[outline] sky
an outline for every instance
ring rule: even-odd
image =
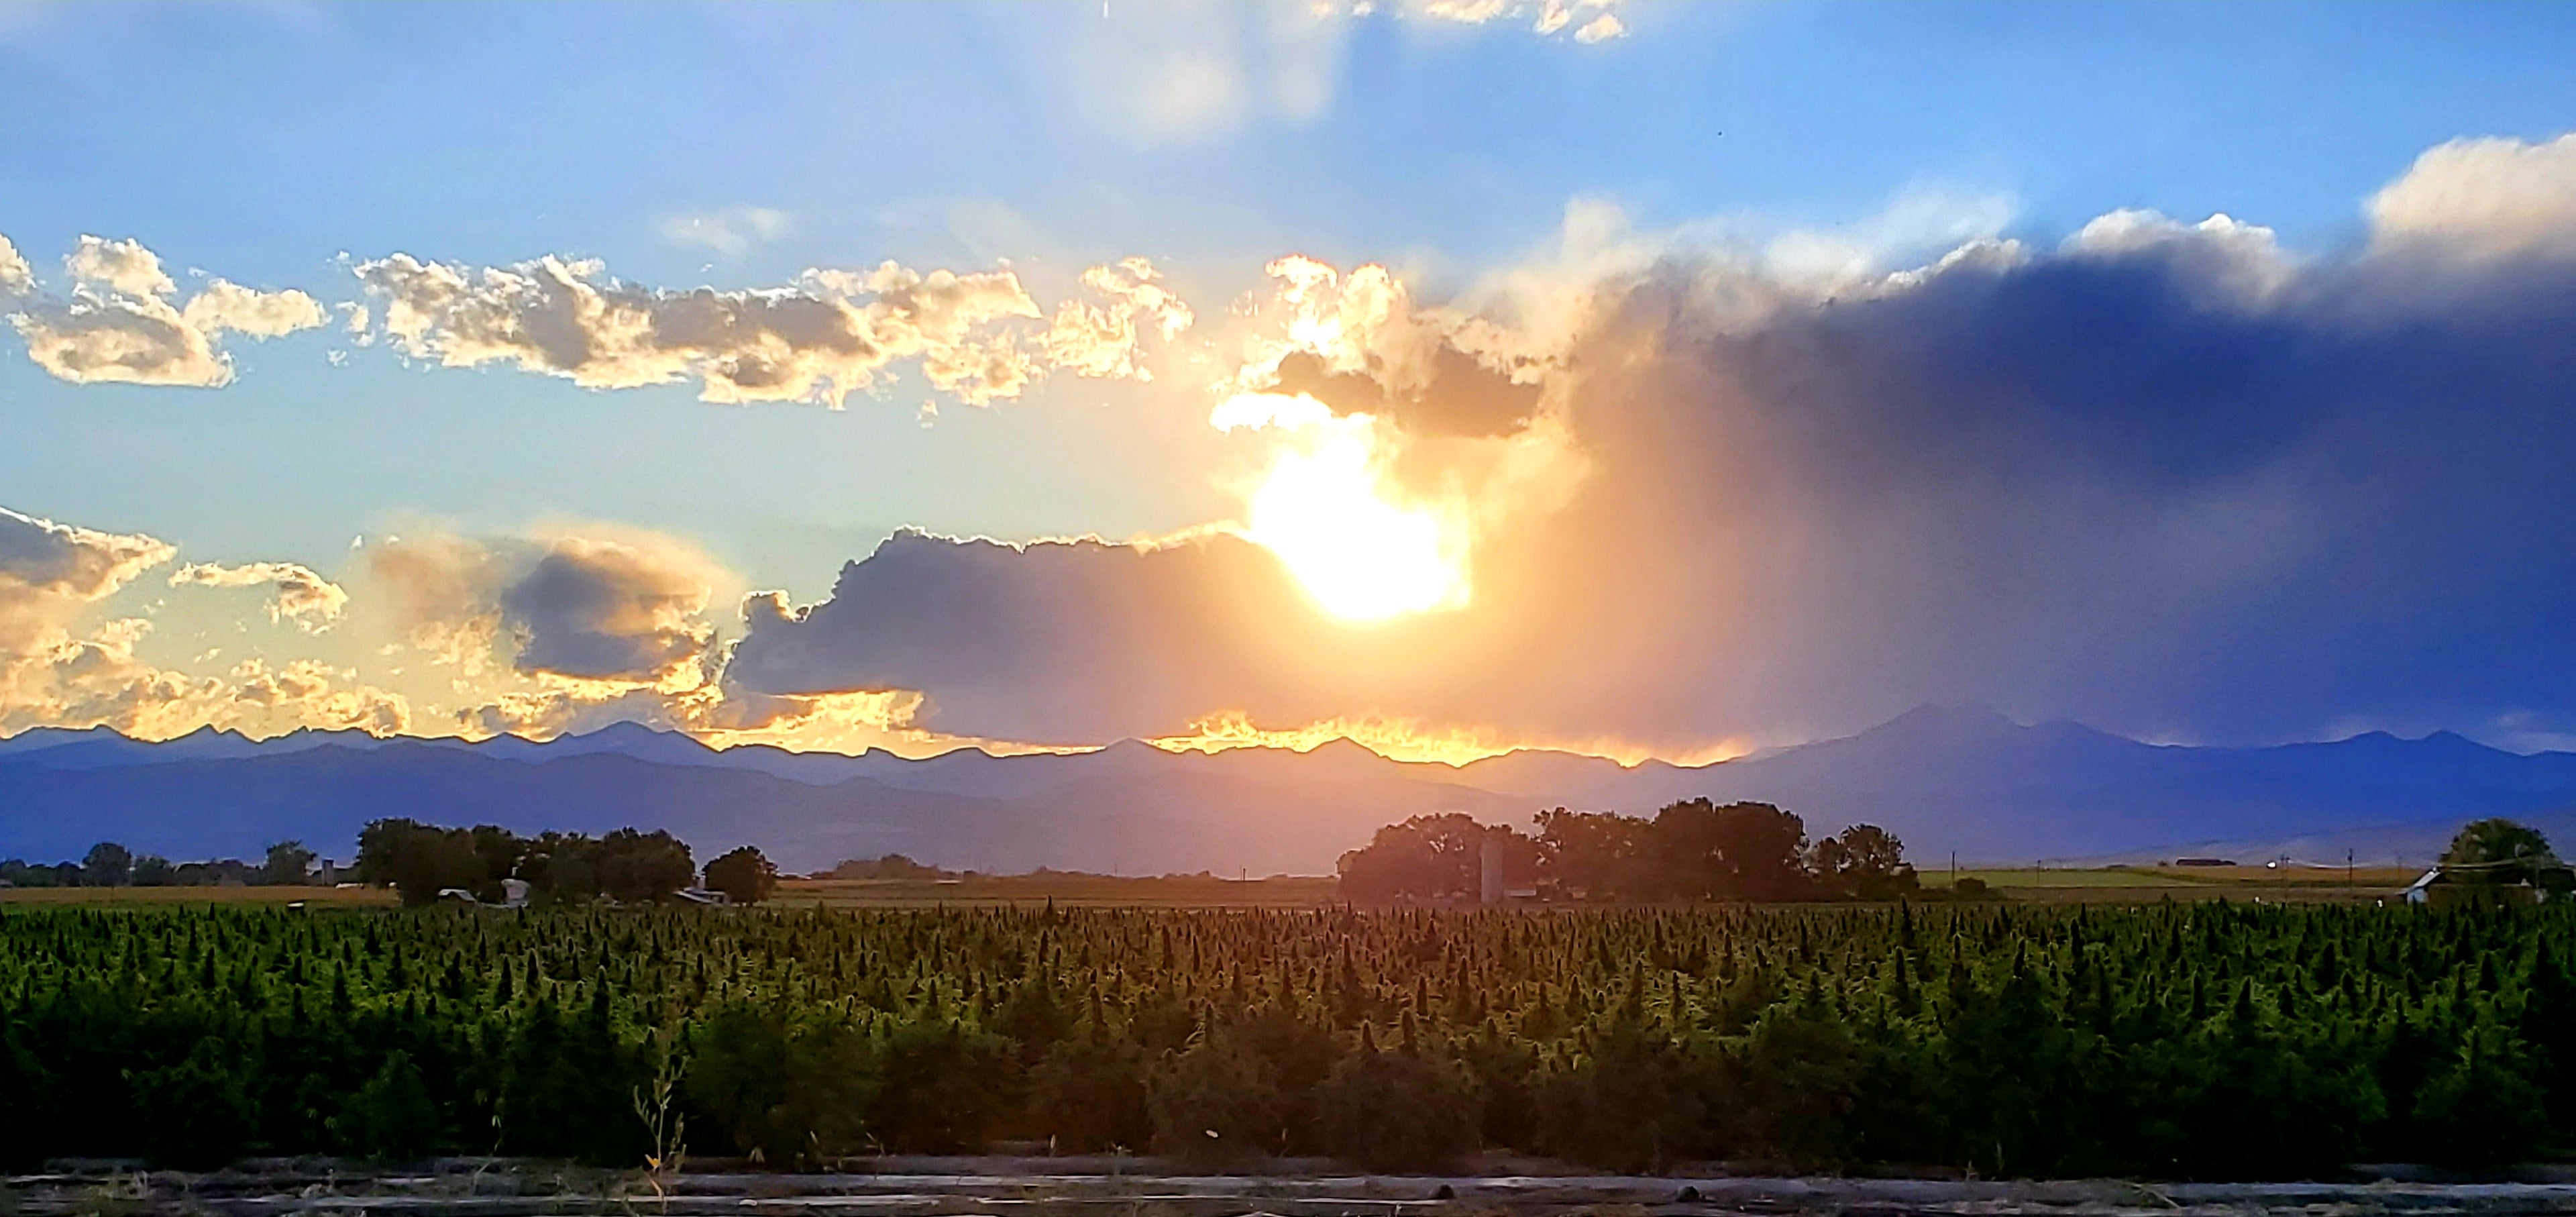
[[[1587,0],[1189,6],[1185,4],[0,6],[0,72],[14,96],[0,175],[0,727],[549,735],[623,720],[801,748],[1081,748],[1135,736],[1187,747],[1352,737],[1393,754],[1455,760],[1520,745],[1702,760],[1860,729],[1923,702],[1977,703],[2177,742],[2247,744],[2450,729],[2515,750],[2576,746],[2574,493],[2560,484],[2576,449],[2576,14],[2558,5],[1736,5]]]

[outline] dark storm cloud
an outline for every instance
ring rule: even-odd
[[[1614,734],[1645,741],[1796,737],[1858,727],[1922,701],[1984,701],[2024,717],[2072,717],[2138,733],[2228,741],[2304,738],[2361,726],[2565,731],[2576,715],[2576,261],[2534,241],[2468,258],[2416,243],[2305,263],[2285,259],[2258,228],[2121,214],[2048,255],[1993,247],[1832,300],[1726,289],[1741,270],[1679,258],[1600,292],[1606,303],[1560,372],[1565,423],[1591,468],[1561,509],[1477,536],[1474,604],[1365,631],[1323,625],[1236,541],[1185,558],[1106,545],[1003,547],[906,536],[846,571],[832,599],[797,618],[755,611],[733,678],[772,692],[898,686],[926,691],[941,729],[1064,740],[1178,729],[1191,715],[1238,707],[1279,720],[1376,711],[1563,737]],[[1360,384],[1285,364],[1298,387],[1352,411]]]
[[[738,688],[777,695],[899,689],[933,691],[927,720],[949,730],[966,722],[995,737],[1046,742],[1085,742],[1165,731],[1210,708],[1206,701],[1217,688],[1276,691],[1288,678],[1271,660],[1265,629],[1301,615],[1297,589],[1266,551],[1229,535],[1151,548],[1086,540],[1012,545],[901,532],[843,570],[829,600],[792,612],[775,597],[755,597],[747,607],[748,636],[734,649],[725,677]]]
[[[1631,370],[1589,384],[1582,437],[1610,473],[1580,510],[1723,628],[1674,627],[1696,664],[1659,683],[1665,713],[1679,720],[1849,725],[1921,700],[1975,700],[2150,732],[2237,739],[2311,736],[2350,723],[2475,726],[2512,712],[2576,710],[2554,676],[2576,658],[2561,625],[2576,606],[2576,500],[2563,473],[2576,451],[2568,374],[2576,369],[2576,275],[2528,266],[2472,284],[2471,300],[2407,298],[2417,286],[2382,264],[2311,269],[2281,297],[2225,299],[2180,250],[2050,258],[2012,269],[1953,272],[1880,299],[1794,310],[1747,328],[1702,327],[1677,309],[1691,271],[1672,266],[1629,296],[1608,340],[1636,344]]]

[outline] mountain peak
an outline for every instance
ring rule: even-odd
[[[1981,704],[1949,705],[1923,703],[1861,734],[1870,735],[1885,733],[1912,735],[1934,735],[1952,738],[1986,737],[2025,730],[2024,726],[1991,707]]]
[[[1381,754],[1361,743],[1346,736],[1336,736],[1320,742],[1307,750],[1308,755],[1316,755],[1328,758],[1340,758],[1344,760],[1360,760],[1383,761],[1387,759]]]
[[[571,738],[597,740],[622,740],[644,738],[656,738],[677,733],[660,730],[640,722],[629,720],[608,723],[591,731],[574,734]]]

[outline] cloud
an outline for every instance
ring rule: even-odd
[[[690,554],[675,547],[653,551],[630,544],[566,538],[554,542],[526,575],[503,591],[500,601],[505,620],[526,637],[516,661],[520,670],[595,680],[659,683],[702,657],[712,638],[712,627],[703,619],[713,577],[704,565],[689,562]]]
[[[0,303],[33,294],[36,289],[36,281],[31,266],[10,241],[4,236],[0,236]]]
[[[2375,194],[2367,204],[2374,243],[2384,250],[2406,250],[2485,259],[2529,255],[2556,258],[2576,257],[2576,132],[2538,143],[2495,137],[2453,140],[2422,153],[2405,174]]]
[[[55,626],[21,644],[0,650],[0,735],[40,726],[82,728],[103,725],[140,737],[165,738],[206,723],[208,708],[223,703],[223,683],[163,669],[138,659],[134,648],[151,630],[146,620],[123,617],[77,635]]]
[[[211,725],[264,732],[286,729],[359,730],[382,737],[409,733],[414,723],[411,707],[406,698],[366,684],[352,687],[343,683],[355,677],[354,670],[332,668],[314,659],[295,660],[277,668],[254,658],[232,668],[224,708],[210,716]]]
[[[0,508],[0,735],[40,726],[81,728],[103,725],[144,738],[164,738],[206,726],[271,733],[300,727],[357,728],[385,735],[408,729],[409,711],[404,699],[371,686],[346,684],[355,674],[300,660],[273,670],[262,660],[247,661],[225,678],[193,675],[157,666],[136,654],[152,625],[141,618],[117,618],[89,625],[85,619],[143,572],[172,560],[177,547],[154,537],[83,529]],[[189,567],[183,581],[228,586],[277,581],[300,604],[337,603],[338,589],[287,563],[237,568]],[[269,571],[272,577],[252,581],[243,573]]]
[[[1095,743],[1122,736],[1156,734],[1202,710],[1208,690],[1255,686],[1279,677],[1285,652],[1273,652],[1259,630],[1264,622],[1296,619],[1300,597],[1292,581],[1269,553],[1236,537],[1216,535],[1151,547],[1086,540],[1010,545],[901,532],[843,570],[830,600],[796,609],[774,594],[754,597],[745,606],[747,632],[726,669],[726,680],[748,691],[789,696],[932,689],[924,722],[949,730],[1034,742]]]
[[[322,628],[341,616],[349,598],[344,590],[307,567],[286,562],[258,562],[236,566],[207,563],[187,564],[170,575],[170,586],[190,585],[216,588],[275,587],[278,592],[267,607],[271,621],[292,620],[308,632]]]
[[[1508,280],[1577,300],[1528,324],[1416,305],[1392,279],[1284,260],[1284,339],[1252,347],[1243,388],[1283,373],[1327,403],[1383,405],[1397,350],[1438,371],[1439,336],[1490,332],[1477,351],[1510,351],[1540,387],[1532,426],[1558,429],[1588,473],[1527,482],[1551,502],[1502,521],[1475,502],[1474,600],[1459,609],[1357,625],[1325,619],[1273,554],[1231,535],[1169,545],[999,544],[902,534],[846,569],[824,602],[752,601],[727,680],[789,696],[914,689],[929,728],[1062,743],[1170,733],[1229,710],[1269,729],[1355,715],[1495,728],[1497,738],[1778,741],[1856,728],[1923,701],[1992,703],[2024,718],[2069,717],[2150,736],[2248,741],[2308,738],[2355,719],[2417,730],[2513,720],[2545,732],[2576,724],[2576,700],[2558,676],[2576,666],[2576,553],[2565,522],[2576,519],[2576,417],[2564,405],[2576,368],[2576,266],[2554,255],[2575,225],[2520,205],[2463,229],[2487,243],[2436,281],[2418,273],[2420,250],[2381,240],[2349,254],[2292,256],[2264,228],[2222,216],[2187,223],[2140,211],[2107,215],[2052,252],[1981,239],[1913,268],[1829,292],[1771,276],[1757,248],[1613,259],[1607,271]],[[1429,492],[1453,466],[1417,467],[1389,465],[1398,483]],[[1522,440],[1452,438],[1510,450]],[[1415,447],[1439,429],[1417,417]]]
[[[136,241],[83,236],[64,264],[74,286],[69,297],[41,297],[25,260],[0,241],[0,300],[16,300],[10,319],[27,345],[31,359],[55,377],[78,384],[107,382],[210,388],[229,384],[234,373],[231,358],[217,345],[226,332],[264,340],[324,324],[321,303],[301,291],[263,292],[215,278],[182,306],[174,303],[177,287],[154,253]]]
[[[1083,287],[1106,301],[1104,305],[1069,299],[1060,305],[1042,342],[1046,358],[1055,366],[1087,378],[1151,380],[1150,372],[1143,365],[1142,335],[1151,332],[1166,343],[1191,327],[1196,318],[1187,304],[1167,286],[1148,258],[1132,257],[1116,263],[1087,268],[1081,277]]]
[[[1271,390],[1281,394],[1306,394],[1340,415],[1364,414],[1394,418],[1414,429],[1435,434],[1499,436],[1523,428],[1537,412],[1541,388],[1535,383],[1519,383],[1444,342],[1434,349],[1429,367],[1418,372],[1419,381],[1388,383],[1392,372],[1382,361],[1370,360],[1362,370],[1333,370],[1321,356],[1309,351],[1294,351],[1283,357],[1275,370]]]
[[[170,560],[177,550],[166,542],[141,534],[115,534],[66,525],[0,508],[0,604],[21,604],[40,599],[86,602],[104,598],[147,569]]]
[[[470,676],[482,673],[493,656],[521,675],[628,687],[694,686],[702,681],[715,631],[703,614],[716,587],[730,577],[686,543],[655,534],[622,530],[612,539],[565,535],[539,539],[472,539],[448,537],[399,540],[372,548],[370,573],[386,587],[416,645]]]
[[[2275,231],[2218,213],[2189,226],[2154,211],[2122,209],[2094,218],[2066,242],[2064,252],[2075,257],[2095,257],[2113,261],[2155,259],[2178,268],[2177,282],[2201,292],[2205,303],[2258,308],[2294,283],[2298,267],[2279,247]]]
[[[1390,20],[1433,36],[1452,27],[1515,24],[1549,40],[1591,45],[1626,35],[1628,28],[1614,13],[1619,0],[1410,0],[1386,5],[1372,0],[1280,0],[1264,3],[1208,3],[1197,0],[1117,0],[1096,19],[1047,30],[1041,52],[1066,79],[1072,98],[1086,119],[1141,144],[1188,143],[1211,139],[1256,123],[1304,124],[1328,111],[1340,82],[1347,40],[1362,22]]]
[[[158,670],[135,659],[134,646],[149,630],[148,622],[125,618],[76,634],[73,630],[94,607],[147,570],[170,560],[176,547],[150,536],[96,531],[0,509],[0,734],[38,725],[147,724],[165,707],[212,694],[212,686]]]
[[[1501,436],[1526,428],[1539,409],[1540,382],[1550,352],[1482,318],[1456,311],[1418,308],[1403,284],[1383,266],[1365,265],[1347,274],[1306,257],[1275,260],[1269,267],[1285,337],[1262,346],[1269,368],[1247,371],[1245,387],[1285,395],[1306,395],[1339,415],[1370,414],[1420,435]]]
[[[1189,312],[1142,258],[1086,271],[1084,285],[1110,302],[1104,306],[1068,303],[1043,335],[1030,332],[1043,314],[1011,270],[923,273],[889,261],[870,271],[809,270],[793,285],[761,290],[658,289],[608,278],[601,263],[548,257],[508,268],[469,268],[397,255],[353,268],[382,311],[361,316],[408,356],[452,368],[502,363],[600,390],[697,381],[702,400],[721,403],[808,402],[840,407],[850,395],[880,386],[899,361],[910,361],[933,388],[977,406],[1015,397],[1055,365],[1088,376],[1144,375],[1136,356],[1139,319],[1167,337],[1188,324]]]
[[[259,339],[273,338],[324,325],[327,317],[318,302],[300,291],[262,292],[217,279],[193,296],[181,311],[181,318],[191,327],[210,335],[228,331]]]
[[[888,746],[917,751],[986,743],[1008,752],[1010,743],[942,736],[914,723],[922,698],[906,690],[781,693],[743,687],[722,676],[727,651],[707,610],[718,590],[734,586],[733,578],[692,547],[674,538],[637,530],[598,528],[589,535],[477,538],[438,536],[393,540],[370,548],[369,591],[385,598],[414,647],[451,672],[455,708],[442,714],[444,728],[475,737],[506,734],[542,739],[628,721],[714,740],[855,751]]]
[[[133,240],[112,240],[85,235],[65,261],[66,269],[78,286],[137,297],[159,297],[174,294],[177,288],[154,253]]]
[[[1193,3],[1186,0],[1122,0],[1096,20],[1081,20],[1066,41],[1043,49],[1069,75],[1074,101],[1094,123],[1147,144],[1196,141],[1263,119],[1304,123],[1329,105],[1339,71],[1346,19],[1340,14],[1291,3],[1255,4]]]
[[[1414,0],[1397,6],[1398,13],[1419,19],[1468,25],[1529,20],[1532,33],[1552,37],[1569,32],[1577,43],[1589,45],[1624,36],[1628,29],[1614,13],[1620,0],[1547,0],[1535,5],[1504,0]]]
[[[751,206],[733,206],[713,212],[670,216],[661,221],[660,230],[663,238],[675,244],[707,248],[728,255],[739,255],[755,244],[765,243],[787,235],[794,228],[790,213],[775,209]]]

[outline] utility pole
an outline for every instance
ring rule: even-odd
[[[2354,882],[2354,859],[2355,853],[2354,849],[2348,847],[2347,854],[2347,888],[2352,887]]]

